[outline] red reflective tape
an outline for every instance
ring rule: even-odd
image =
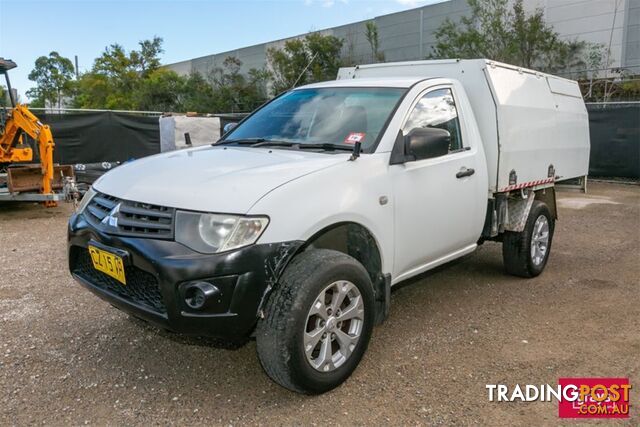
[[[518,184],[510,185],[498,191],[501,192],[516,190],[533,186],[541,185],[542,184],[549,183],[554,181],[553,177],[547,179],[532,181]]]

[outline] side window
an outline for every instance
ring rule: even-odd
[[[451,89],[437,89],[426,94],[421,98],[412,111],[402,130],[405,135],[413,129],[420,127],[434,127],[446,130],[450,133],[451,137],[449,152],[457,151],[463,148],[457,110]]]

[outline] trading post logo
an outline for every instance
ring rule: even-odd
[[[628,378],[560,378],[559,383],[562,388],[575,387],[577,395],[577,399],[570,401],[563,399],[559,400],[559,417],[564,418],[629,418],[629,392],[631,388]]]
[[[503,384],[490,384],[486,385],[489,395],[489,401],[504,401],[509,402],[520,401],[529,402],[533,401],[550,402],[554,400],[558,402],[558,414],[560,418],[629,418],[631,384],[628,378],[560,378],[557,386],[545,384],[539,385],[516,385],[510,388]]]

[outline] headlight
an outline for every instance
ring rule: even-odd
[[[92,199],[96,194],[96,191],[92,188],[94,187],[90,187],[88,191],[84,194],[82,199],[78,206],[77,211],[77,213],[82,213],[86,207]]]
[[[178,211],[176,217],[175,240],[196,251],[204,253],[215,253],[235,249],[255,243],[269,223],[268,217],[248,217],[231,215],[199,213],[194,212]]]

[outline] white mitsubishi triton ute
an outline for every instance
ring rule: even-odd
[[[391,286],[471,252],[485,240],[501,241],[506,272],[527,278],[540,274],[548,262],[556,217],[555,183],[570,178],[586,178],[588,166],[589,142],[587,113],[576,82],[487,60],[448,60],[366,65],[341,69],[337,80],[291,89],[260,108],[210,146],[186,149],[148,157],[120,166],[97,180],[68,224],[69,271],[80,284],[121,310],[175,332],[241,341],[255,336],[259,360],[269,377],[288,389],[309,394],[328,391],[348,379],[365,353],[374,325],[383,321],[388,313]]]

